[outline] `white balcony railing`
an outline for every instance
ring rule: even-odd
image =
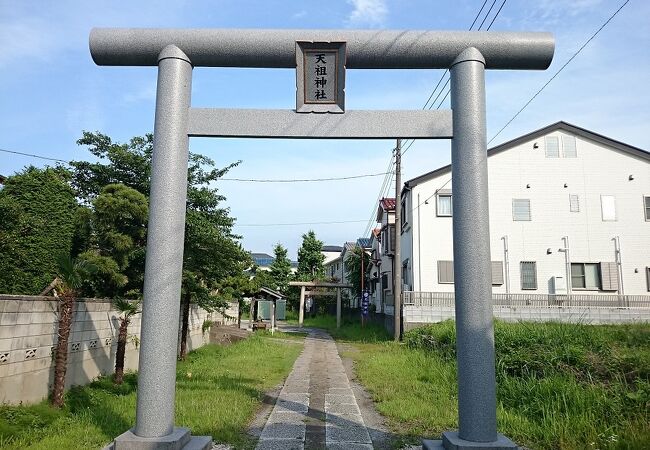
[[[616,308],[650,308],[650,295],[614,295],[582,294],[560,295],[519,293],[515,294],[503,294],[492,294],[492,301],[494,306],[526,307],[593,307]],[[454,307],[454,292],[428,292],[406,291],[403,295],[403,306]]]

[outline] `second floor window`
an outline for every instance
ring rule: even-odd
[[[452,197],[451,193],[439,193],[437,196],[436,210],[437,216],[448,217],[452,217]]]
[[[513,199],[512,202],[513,217],[513,221],[531,221],[531,214],[530,199]]]

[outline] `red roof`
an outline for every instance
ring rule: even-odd
[[[385,210],[389,211],[391,210],[395,210],[396,203],[395,198],[382,198],[380,201],[380,206]]]

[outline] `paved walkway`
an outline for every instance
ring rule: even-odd
[[[335,343],[327,333],[317,330],[311,330],[305,340],[304,350],[296,361],[291,372],[278,396],[276,403],[261,433],[256,450],[273,450],[277,449],[296,450],[308,449],[359,450],[374,449]]]

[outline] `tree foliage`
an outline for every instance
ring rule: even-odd
[[[322,252],[323,242],[317,239],[314,231],[310,230],[302,236],[303,241],[298,251],[298,266],[296,275],[298,279],[307,281],[323,279],[325,274],[324,266],[323,265],[325,258]]]
[[[291,276],[291,262],[287,255],[288,253],[287,249],[279,243],[274,247],[274,260],[270,267],[270,274],[273,281],[273,286],[268,286],[278,290],[282,295],[287,295],[289,288],[289,283]]]
[[[361,289],[362,259],[363,257],[363,270],[366,288],[368,287],[370,271],[370,257],[362,247],[356,246],[351,250],[345,260],[345,266],[347,281],[352,284],[352,292],[355,297],[359,297],[361,294]]]
[[[57,258],[61,255],[70,255],[75,229],[75,217],[78,206],[73,191],[68,183],[71,174],[62,167],[41,169],[30,166],[20,172],[7,178],[0,194],[0,281],[3,292],[15,294],[37,294],[55,278],[57,273]]]
[[[90,235],[86,240],[88,245],[79,256],[84,259],[93,263],[98,269],[94,276],[89,279],[85,286],[85,294],[113,298],[121,296],[127,291],[142,291],[146,238],[146,222],[148,214],[148,204],[146,196],[134,189],[121,184],[112,184],[104,187],[96,198],[92,202],[91,214],[87,216],[88,225],[81,226],[84,230],[88,228]]]

